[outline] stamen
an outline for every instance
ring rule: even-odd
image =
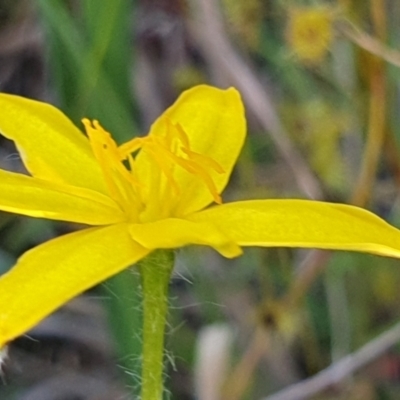
[[[129,171],[125,167],[122,163],[119,148],[111,136],[110,133],[103,129],[97,120],[95,120],[91,123],[87,118],[82,120],[86,130],[95,155],[103,169],[110,169],[119,172],[127,181],[136,186],[140,186],[139,182],[133,178]]]
[[[167,179],[171,185],[176,194],[179,195],[180,193],[179,187],[173,177],[171,169],[171,164],[168,160],[172,153],[165,151],[164,152],[162,148],[148,144],[143,150],[152,157],[153,160],[157,163],[159,167],[165,175]]]
[[[102,130],[99,133],[90,120],[85,118],[82,122],[84,126],[92,148],[94,155],[98,162],[103,173],[104,178],[111,195],[114,199],[118,199],[119,197],[118,189],[111,175],[111,171],[110,171],[105,150],[107,148],[107,144],[110,145],[109,140]]]
[[[225,172],[221,166],[214,160],[210,157],[194,152],[190,148],[189,139],[187,134],[179,123],[175,123],[174,126],[181,142],[183,143],[183,147],[180,147],[182,151],[189,156],[189,158],[204,165],[204,164],[208,166],[217,172],[221,174]]]
[[[166,124],[166,131],[165,144],[164,142],[165,147],[172,151],[176,150],[173,148],[173,144],[175,137],[176,139],[176,133],[172,121],[167,117],[166,116],[164,120]]]
[[[139,151],[145,152],[155,162],[162,173],[166,178],[175,194],[179,195],[181,190],[174,176],[174,169],[178,166],[182,168],[189,173],[194,175],[202,180],[212,195],[216,203],[221,204],[221,198],[209,170],[221,174],[225,172],[223,168],[213,159],[205,155],[195,152],[191,150],[189,137],[182,126],[178,123],[174,123],[170,118],[164,116],[165,132],[164,136],[152,134],[146,137],[135,138],[125,143],[112,151],[113,159],[121,161],[127,159],[131,170],[130,179],[136,180],[131,176],[134,174],[135,154]],[[119,168],[124,165],[120,162],[115,164],[119,165],[118,170],[122,174]],[[124,168],[123,176],[129,172]]]
[[[213,181],[211,177],[201,166],[201,165],[194,161],[190,160],[185,160],[177,157],[177,163],[183,168],[194,175],[200,176],[200,177],[204,182],[212,195],[214,200],[217,204],[221,204],[222,200]]]
[[[216,172],[220,174],[226,173],[225,172],[225,171],[220,165],[220,164],[210,157],[192,151],[188,149],[182,148],[182,151],[189,156],[189,158],[196,162],[200,164],[205,165],[211,168]]]
[[[186,133],[182,127],[179,123],[177,123],[173,125],[176,129],[176,132],[179,138],[183,145],[183,148],[188,149],[186,150],[190,151],[190,146],[189,139]]]
[[[125,167],[120,158],[117,145],[108,132],[102,128],[98,121],[91,121],[88,119],[83,119],[82,121],[87,133],[94,155],[98,162],[100,167],[107,187],[110,195],[123,209],[128,210],[129,215],[133,215],[132,199],[133,187],[138,187],[140,184]]]
[[[142,148],[147,138],[135,138],[118,147],[118,151],[120,159],[122,160],[126,159],[128,155],[134,153]]]
[[[218,163],[209,157],[197,153],[190,150],[189,139],[186,133],[183,129],[181,125],[172,124],[168,118],[167,123],[170,128],[177,128],[173,130],[168,128],[168,131],[177,134],[175,137],[184,145],[180,148],[182,152],[187,155],[189,159],[184,158],[176,154],[169,149],[164,147],[158,139],[155,144],[159,151],[154,148],[153,157],[157,158],[161,151],[164,155],[164,156],[170,159],[191,174],[199,176],[204,182],[217,204],[221,204],[222,200],[212,179],[209,173],[203,168],[202,164],[214,169],[218,173],[223,173],[224,171]],[[166,162],[162,168],[167,178],[175,189],[178,187],[171,173],[171,168]],[[142,150],[146,151],[145,146]]]

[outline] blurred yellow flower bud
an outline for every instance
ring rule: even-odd
[[[333,31],[333,19],[334,15],[331,8],[318,6],[311,8],[298,8],[290,10],[289,15],[289,19],[286,31],[286,40],[292,52],[296,55],[301,63],[315,65],[323,61],[332,42],[334,36]]]

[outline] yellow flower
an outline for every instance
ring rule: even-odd
[[[49,241],[26,252],[12,269],[0,278],[0,347],[32,327],[55,309],[76,295],[138,261],[156,249],[176,248],[190,244],[207,245],[229,258],[241,255],[241,246],[292,246],[365,251],[400,258],[400,232],[369,212],[350,206],[302,200],[254,200],[221,204],[220,194],[226,185],[245,138],[246,129],[244,111],[240,96],[235,89],[222,90],[207,86],[199,86],[183,93],[172,107],[165,111],[153,125],[147,137],[135,138],[119,147],[97,121],[83,120],[88,136],[83,135],[60,111],[50,105],[7,94],[0,94],[0,132],[15,142],[25,165],[31,176],[0,170],[0,209],[29,216],[82,223],[92,226]]]
[[[308,64],[319,64],[324,59],[333,39],[333,31],[332,26],[333,18],[331,9],[327,7],[315,7],[311,8],[298,8],[291,10],[286,35],[288,43],[291,49],[301,62]]]

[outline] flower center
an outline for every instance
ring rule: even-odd
[[[93,152],[102,170],[110,195],[137,221],[139,213],[150,206],[149,202],[159,203],[171,198],[171,190],[178,198],[184,188],[180,187],[175,175],[179,168],[195,176],[201,180],[211,194],[215,202],[219,205],[222,201],[212,177],[211,172],[224,173],[223,168],[214,160],[206,155],[195,152],[191,149],[189,138],[180,123],[173,123],[168,117],[164,117],[165,128],[164,135],[151,134],[145,137],[135,138],[118,147],[109,133],[102,128],[98,121],[82,120],[89,138]],[[144,182],[138,174],[136,166],[138,153],[143,153],[154,167],[152,176],[146,176]],[[141,194],[144,188],[148,188],[149,196],[145,196]],[[161,175],[168,184],[161,187]],[[144,197],[148,197],[147,202]]]

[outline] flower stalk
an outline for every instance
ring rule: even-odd
[[[142,359],[142,365],[141,400],[161,400],[163,393],[163,369],[164,337],[168,303],[168,287],[174,263],[174,255],[173,251],[167,250],[157,250],[142,260],[139,265],[142,283],[143,303],[143,336]]]

